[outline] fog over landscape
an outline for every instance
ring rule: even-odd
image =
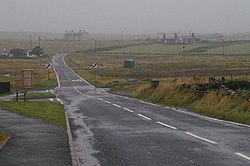
[[[1,5],[0,16],[0,31],[27,32],[63,32],[67,29],[69,30],[73,29],[76,30],[83,29],[91,33],[99,33],[118,34],[122,32],[134,34],[168,32],[178,31],[187,32],[191,31],[198,33],[227,33],[250,32],[250,23],[249,19],[250,15],[250,1],[244,0],[177,0],[87,0],[0,0]]]

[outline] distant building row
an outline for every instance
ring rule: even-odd
[[[174,38],[167,38],[165,32],[160,40],[161,43],[168,44],[176,44],[180,43],[185,44],[192,44],[200,42],[200,39],[197,39],[194,33],[191,34],[191,36],[180,36],[179,38],[176,32]]]
[[[74,30],[68,31],[66,30],[64,35],[64,39],[67,40],[79,40],[77,41],[86,40],[90,40],[92,39],[90,34],[87,32],[83,30],[81,31],[80,29],[79,32],[74,32]]]
[[[174,37],[170,38],[172,37],[167,37],[165,33],[161,36],[163,37],[157,37],[159,38],[155,39],[149,37],[143,40],[145,41],[142,42],[149,43],[154,43],[171,44],[191,44],[198,43],[202,40],[198,38],[197,38],[194,33],[190,34],[191,35],[182,36],[178,36],[176,32],[174,36]]]

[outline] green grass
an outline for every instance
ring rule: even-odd
[[[123,48],[118,49],[114,49],[110,51],[106,51],[106,53],[115,53],[119,54],[119,53],[140,54],[176,54],[183,53],[183,49],[181,44],[170,45],[158,44],[142,44],[140,45],[130,46]],[[192,44],[186,45],[185,50],[184,48],[184,53],[192,54],[223,54],[223,43],[198,43],[196,44]],[[250,43],[246,42],[245,43],[233,42],[225,42],[224,45],[224,53],[227,54],[250,54]]]
[[[53,94],[48,92],[49,93],[39,93],[27,92],[26,97],[28,99],[39,99],[48,98],[52,98],[57,97]],[[22,93],[19,97],[24,97]]]
[[[1,108],[18,113],[25,116],[37,119],[50,123],[58,125],[60,125],[66,128],[66,123],[65,119],[64,106],[60,104],[55,103],[43,102],[39,102],[29,101],[25,102],[5,101],[0,101],[0,108]]]
[[[107,51],[107,52],[114,53],[132,53],[136,54],[141,53],[147,53],[157,54],[155,53],[162,54],[177,54],[183,52],[183,49],[181,44],[176,45],[172,45],[156,44],[143,44],[145,45],[141,45],[131,46],[119,49],[115,49],[111,51]],[[201,47],[205,45],[203,44],[191,44],[186,46],[185,51],[199,47]]]
[[[229,45],[228,45],[224,47],[224,53],[227,54],[250,54],[250,43],[234,43]],[[222,54],[223,52],[223,46],[220,46],[222,47],[211,49],[210,49],[204,52],[206,54]]]
[[[48,81],[47,81],[35,83],[33,87],[38,89],[42,89],[41,88],[43,89],[46,88],[53,88],[57,86],[57,81],[55,80],[50,80]]]

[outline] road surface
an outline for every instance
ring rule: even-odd
[[[240,166],[250,165],[250,126],[231,123],[201,116],[179,109],[155,105],[134,99],[115,95],[107,93],[104,89],[98,89],[92,86],[73,72],[63,61],[65,54],[57,54],[53,59],[54,66],[58,76],[59,87],[54,91],[66,107],[72,132],[75,149],[78,157],[79,165],[123,165],[144,165],[156,166],[167,165],[197,165]]]

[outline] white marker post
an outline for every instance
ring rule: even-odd
[[[92,66],[94,70],[94,79],[96,79],[96,74],[95,70],[98,66],[98,64],[97,63],[93,63]]]

